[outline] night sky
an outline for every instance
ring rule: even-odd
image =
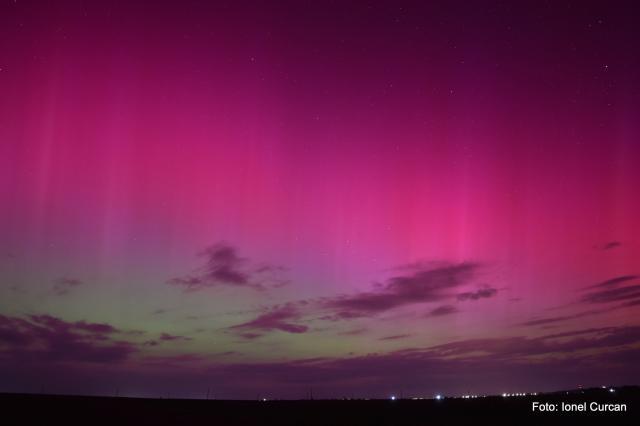
[[[215,398],[305,398],[312,389],[316,398],[518,392],[640,383],[640,61],[640,28],[633,2],[436,2],[49,1],[1,0],[0,11],[0,391],[182,397]]]

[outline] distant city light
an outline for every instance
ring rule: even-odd
[[[615,390],[614,388],[610,388],[609,391],[610,392],[612,393],[616,391]]]
[[[396,396],[392,396],[389,398],[393,401],[396,400]]]
[[[441,400],[443,399],[442,395],[438,394],[435,396],[436,401],[437,400]]]

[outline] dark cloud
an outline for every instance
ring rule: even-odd
[[[632,300],[631,300],[619,306],[622,308],[627,307],[632,307],[640,305],[640,298]]]
[[[163,333],[159,336],[159,340],[167,342],[168,341],[187,341],[192,340],[192,338],[184,336],[176,335],[172,335],[167,333]]]
[[[322,316],[318,319],[328,321],[337,321],[354,319],[359,318],[363,316],[361,312],[343,311],[338,312],[327,315]]]
[[[455,288],[467,284],[473,277],[479,267],[476,263],[441,264],[416,263],[392,270],[403,270],[406,274],[393,276],[381,284],[374,285],[372,291],[349,295],[342,295],[311,300],[303,300],[289,303],[283,306],[276,306],[251,321],[232,327],[232,329],[252,329],[249,333],[243,332],[242,337],[253,339],[269,331],[277,330],[293,333],[307,332],[308,327],[290,322],[315,316],[321,321],[341,321],[373,316],[396,308],[413,304],[434,302],[446,299],[456,299]],[[428,316],[440,316],[455,313],[456,309],[450,306],[442,306],[433,310]],[[497,290],[486,287],[473,294],[475,298],[489,297]]]
[[[533,326],[548,325],[600,314],[630,307],[640,305],[640,285],[625,285],[625,284],[638,278],[638,275],[626,275],[616,277],[584,288],[580,291],[590,290],[579,299],[580,304],[594,305],[601,305],[612,304],[599,309],[593,309],[581,312],[565,315],[542,318],[536,318],[519,324],[526,326]],[[613,304],[616,302],[625,302],[623,303]]]
[[[640,285],[632,285],[630,286],[602,290],[589,293],[583,296],[581,300],[583,302],[594,304],[615,302],[622,301],[628,301],[634,299],[640,299]]]
[[[617,241],[611,241],[600,246],[599,248],[602,250],[609,250],[620,247],[622,244],[621,242]]]
[[[116,385],[122,389],[143,389],[150,392],[170,388],[173,395],[191,396],[194,389],[206,388],[206,383],[216,383],[216,396],[223,398],[254,398],[258,394],[274,398],[298,398],[311,386],[319,397],[337,397],[353,394],[364,397],[386,397],[391,390],[402,389],[409,395],[428,396],[437,392],[456,394],[472,391],[480,393],[498,393],[524,387],[532,391],[552,390],[578,383],[589,386],[630,382],[637,382],[640,377],[639,354],[640,326],[579,329],[538,337],[518,336],[462,340],[439,345],[393,351],[388,353],[328,358],[323,357],[270,362],[220,362],[211,357],[188,353],[165,356],[152,356],[131,358],[124,369],[118,362],[81,365],[77,362],[61,363],[42,362],[42,358],[30,356],[6,358],[6,350],[0,353],[0,371],[4,389],[39,389],[43,386],[64,393],[85,393],[90,383],[94,392],[112,393]],[[21,321],[49,330],[61,327],[57,321],[45,317],[20,319],[0,317],[0,332],[12,331],[19,332],[0,341],[0,348],[5,348],[10,340],[12,347],[35,347],[43,342],[36,332],[21,333],[25,327]],[[75,329],[75,323],[62,322],[63,326]]]
[[[432,347],[428,349],[441,356],[479,356],[490,355],[497,358],[514,358],[552,354],[564,354],[601,348],[607,348],[640,343],[640,327],[635,326],[619,327],[595,328],[586,330],[574,331],[570,333],[553,334],[535,338],[520,336],[504,338],[473,339],[449,343]],[[581,337],[567,340],[567,337],[577,336]]]
[[[427,315],[428,316],[434,316],[432,317],[443,316],[453,314],[459,312],[459,311],[455,306],[449,305],[444,305],[436,308],[430,311]]]
[[[53,291],[56,295],[62,296],[67,294],[74,288],[84,284],[84,282],[78,279],[64,277],[54,280]]]
[[[147,341],[143,342],[143,346],[157,346],[165,342],[173,342],[188,341],[192,340],[192,338],[184,336],[177,335],[173,335],[168,333],[161,333],[157,339]]]
[[[636,284],[628,285],[632,281],[637,280],[640,276],[636,275],[623,275],[586,287],[583,290],[589,291],[580,298],[580,302],[590,304],[605,304],[615,302],[626,302],[614,308],[621,308],[635,306],[640,303],[640,285]]]
[[[403,339],[407,338],[411,336],[411,334],[399,334],[397,335],[393,335],[380,338],[378,340],[382,341],[397,340]]]
[[[626,282],[637,279],[639,277],[636,275],[624,275],[607,280],[591,286],[585,287],[585,289],[603,288],[614,287]]]
[[[273,398],[300,398],[311,386],[319,397],[337,397],[353,394],[363,397],[387,397],[389,392],[402,389],[406,395],[429,396],[435,393],[458,394],[467,392],[496,393],[517,389],[536,391],[552,390],[580,383],[586,386],[632,382],[637,382],[640,377],[639,355],[640,331],[637,327],[611,327],[580,330],[534,338],[522,336],[464,340],[441,345],[382,353],[334,358],[314,358],[268,362],[222,362],[192,354],[143,358],[125,369],[116,369],[105,366],[91,370],[91,375],[78,375],[73,364],[64,368],[38,368],[42,364],[34,364],[32,368],[15,368],[14,364],[0,362],[0,372],[6,387],[30,386],[39,387],[43,384],[58,383],[66,387],[57,389],[68,391],[72,383],[100,383],[107,392],[113,392],[114,387],[153,390],[170,388],[175,395],[191,395],[194,388],[201,390],[204,383],[216,383],[216,396],[223,398],[254,398],[258,394]]]
[[[534,319],[522,323],[519,325],[530,326],[535,326],[552,324],[571,320],[595,315],[610,311],[607,309],[600,309],[596,310],[591,310],[569,315],[550,317]]]
[[[250,332],[244,332],[242,333],[238,333],[238,336],[242,337],[243,339],[250,340],[256,339],[263,336],[264,335],[260,333]]]
[[[242,337],[248,339],[254,339],[261,336],[266,332],[275,331],[279,331],[298,334],[307,332],[309,327],[293,323],[300,319],[301,315],[297,308],[292,304],[285,304],[287,305],[278,306],[271,308],[254,319],[250,321],[230,327],[230,330],[236,331]]]
[[[345,295],[327,299],[322,302],[323,307],[335,311],[337,316],[344,318],[353,318],[361,316],[369,316],[407,305],[422,303],[434,302],[453,297],[453,290],[458,287],[467,284],[474,276],[478,268],[476,263],[462,263],[460,264],[433,266],[426,264],[413,264],[405,275],[395,276],[389,279],[383,284],[377,286],[374,290],[353,295]]]
[[[109,324],[81,322],[67,322],[49,315],[32,315],[24,318],[0,316],[0,356],[4,358],[29,359],[42,362],[75,362],[116,363],[124,361],[131,354],[136,351],[135,345],[124,341],[113,340],[113,335],[119,332]]]
[[[460,293],[456,296],[459,301],[463,301],[470,300],[474,301],[478,300],[482,298],[489,298],[495,296],[498,292],[498,290],[489,286],[485,286],[474,292],[468,292]]]
[[[267,265],[252,267],[249,260],[238,255],[235,248],[225,243],[218,243],[207,248],[198,255],[205,259],[205,264],[194,273],[170,279],[167,284],[183,288],[185,292],[190,292],[218,286],[231,286],[252,288],[258,290],[264,290],[269,287],[280,287],[288,282],[280,277],[280,273],[284,271],[282,267]]]

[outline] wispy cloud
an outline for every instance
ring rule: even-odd
[[[237,325],[230,329],[243,330],[243,338],[254,339],[270,331],[277,330],[293,333],[307,332],[308,326],[292,323],[299,320],[343,321],[375,316],[379,314],[409,305],[429,303],[447,300],[454,300],[460,295],[455,292],[456,288],[467,284],[474,278],[479,265],[475,263],[452,264],[416,263],[392,270],[403,271],[404,275],[396,275],[379,284],[373,285],[371,291],[352,294],[345,294],[314,299],[290,302],[285,305],[278,305],[268,309],[253,320]],[[446,305],[433,309],[427,316],[441,316],[453,314],[459,311],[454,306]],[[474,300],[493,296],[498,291],[489,287],[484,287],[476,292],[469,293]]]
[[[297,308],[292,304],[286,304],[281,306],[277,306],[269,309],[254,319],[250,321],[230,327],[229,329],[238,333],[238,335],[247,339],[254,339],[262,336],[265,332],[278,331],[297,334],[308,332],[308,326],[297,324],[295,322],[301,319],[301,315]]]
[[[131,354],[137,351],[136,346],[128,341],[114,340],[113,336],[120,331],[108,324],[100,323],[89,323],[84,321],[72,322],[67,322],[49,315],[32,315],[25,318],[0,316],[0,342],[4,348],[0,352],[2,356],[19,359],[23,358],[51,362],[73,362],[118,363],[124,361]]]
[[[640,285],[636,284],[629,285],[630,282],[638,279],[639,275],[623,275],[586,287],[582,290],[590,290],[580,298],[580,302],[591,304],[602,304],[614,302],[627,302],[624,306],[633,306],[637,303],[640,303]]]
[[[448,315],[453,314],[459,312],[459,311],[455,306],[451,305],[444,305],[436,308],[430,311],[427,315],[428,316],[435,317]]]
[[[497,295],[498,291],[497,289],[487,286],[485,286],[473,292],[467,292],[459,293],[457,296],[458,301],[464,301],[468,300],[475,301],[484,298],[489,298]]]
[[[221,242],[213,245],[199,253],[199,257],[206,259],[204,265],[197,270],[190,274],[170,279],[167,284],[179,287],[188,292],[198,291],[207,288],[220,286],[243,287],[258,290],[264,290],[270,287],[279,287],[289,282],[281,276],[285,269],[284,267],[271,265],[254,265],[249,259],[239,256],[236,249],[226,243]]]
[[[435,302],[454,297],[454,289],[470,282],[474,277],[480,265],[473,263],[462,263],[440,265],[422,264],[413,265],[407,274],[395,276],[370,291],[351,295],[343,295],[322,300],[322,307],[335,311],[335,315],[345,318],[351,318],[374,315],[407,305]]]
[[[624,287],[602,290],[589,293],[584,296],[581,301],[589,303],[606,303],[622,301],[628,301],[634,299],[640,300],[640,285],[633,285]]]
[[[597,247],[601,250],[609,250],[617,248],[621,246],[622,244],[621,242],[617,241],[610,241],[599,246]]]
[[[521,336],[491,339],[473,339],[445,344],[429,348],[442,356],[461,355],[472,355],[484,353],[502,357],[529,356],[557,353],[573,353],[584,350],[592,350],[600,348],[611,348],[624,345],[640,343],[640,326],[625,326],[623,327],[613,327],[595,328],[569,333],[554,334],[533,338]],[[579,334],[579,338],[569,340],[565,338]]]
[[[396,340],[405,339],[412,336],[410,335],[412,334],[400,334],[396,335],[393,335],[379,338],[378,340],[383,341]]]
[[[114,389],[112,383],[138,388],[145,383],[164,386],[171,385],[172,392],[180,393],[182,383],[186,394],[201,385],[203,377],[217,384],[216,394],[228,398],[253,398],[257,392],[274,397],[299,397],[301,387],[313,386],[316,391],[326,397],[341,396],[344,392],[376,397],[388,389],[402,389],[424,393],[480,389],[484,392],[500,392],[516,377],[535,389],[551,389],[589,377],[590,383],[623,382],[640,374],[637,360],[640,355],[640,326],[628,326],[579,329],[536,337],[518,335],[492,338],[466,339],[431,346],[402,349],[389,352],[339,357],[320,357],[268,362],[242,362],[230,359],[218,361],[211,356],[189,353],[140,357],[130,357],[132,346],[113,340],[113,335],[119,331],[108,324],[73,322],[66,322],[47,316],[12,318],[0,316],[0,372],[6,385],[39,386],[52,383],[66,384],[64,377],[74,380],[90,381]],[[73,335],[70,341],[82,343],[60,353],[59,344],[67,346],[69,333]],[[83,366],[82,375],[76,373],[80,362]],[[126,368],[117,367],[126,360]]]
[[[634,280],[638,278],[638,275],[623,275],[625,276],[620,276],[610,279],[604,281],[584,288],[586,289],[614,287],[619,285],[628,281]]]
[[[192,340],[192,338],[184,336],[177,335],[173,335],[166,333],[161,333],[160,337],[159,335],[159,340],[167,342],[168,341],[187,341]]]
[[[56,295],[60,296],[65,295],[71,292],[75,288],[84,284],[84,282],[78,279],[74,278],[62,277],[63,278],[56,279],[53,284],[53,291]]]
[[[229,398],[253,398],[257,393],[274,397],[297,398],[303,389],[313,386],[316,393],[326,397],[340,396],[345,392],[374,397],[385,396],[386,389],[403,389],[420,394],[429,394],[433,392],[460,392],[478,388],[485,392],[502,392],[512,384],[515,376],[533,389],[545,390],[580,381],[588,377],[591,383],[623,382],[640,374],[637,360],[640,353],[637,346],[640,342],[640,327],[622,327],[594,328],[536,337],[510,336],[497,338],[460,340],[446,344],[398,350],[390,352],[327,358],[319,357],[267,362],[235,362],[228,360],[221,362],[195,354],[182,354],[142,358],[137,365],[157,367],[152,378],[155,384],[164,379],[175,387],[184,382],[186,393],[201,383],[203,376],[217,384],[217,395]],[[143,383],[151,378],[142,367],[137,369],[130,365],[126,371],[128,379],[133,374],[140,374],[139,379]],[[0,364],[0,372],[5,372],[5,365]],[[181,380],[175,381],[177,374]]]
[[[581,318],[595,315],[603,313],[609,311],[608,309],[603,310],[599,309],[597,310],[591,310],[568,315],[549,317],[533,319],[522,323],[520,325],[528,326],[532,326],[547,325]]]

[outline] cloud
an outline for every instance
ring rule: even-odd
[[[518,325],[531,326],[548,325],[596,315],[616,310],[640,305],[640,285],[631,285],[621,286],[630,281],[637,279],[638,275],[623,275],[589,286],[585,287],[580,291],[590,290],[579,299],[579,304],[594,305],[602,305],[617,302],[626,302],[615,305],[611,305],[598,309],[592,309],[581,312],[558,316],[542,318],[535,318],[524,322]]]
[[[166,333],[162,333],[159,338],[159,340],[167,342],[168,341],[187,341],[192,340],[192,338],[184,336],[177,335],[173,335]]]
[[[21,359],[29,359],[42,362],[79,362],[102,363],[118,363],[123,361],[138,349],[133,344],[123,341],[113,340],[112,336],[120,331],[108,324],[98,323],[89,323],[84,321],[72,322],[67,322],[49,315],[31,315],[25,318],[0,316],[0,356]]]
[[[337,316],[344,318],[352,318],[375,315],[393,309],[407,305],[440,301],[454,296],[452,290],[468,283],[474,276],[478,268],[476,263],[461,263],[459,264],[448,264],[436,266],[427,264],[415,264],[410,266],[407,274],[392,277],[371,291],[325,299],[322,303],[323,307],[335,311]]]
[[[235,248],[222,242],[213,245],[202,251],[198,256],[205,259],[204,265],[192,274],[170,279],[167,284],[183,288],[184,292],[191,292],[213,287],[221,286],[242,287],[264,290],[269,287],[280,287],[288,282],[279,276],[285,269],[279,266],[266,265],[252,266],[249,260],[239,256]]]
[[[134,389],[151,394],[170,388],[173,396],[195,396],[192,389],[203,389],[203,383],[216,383],[216,397],[233,399],[243,398],[252,399],[258,394],[276,398],[300,398],[311,386],[318,397],[328,398],[354,394],[361,397],[387,397],[390,390],[403,389],[405,393],[414,396],[431,395],[435,393],[460,394],[471,390],[478,393],[499,393],[506,390],[524,387],[533,391],[553,390],[581,383],[586,386],[637,381],[640,376],[639,356],[640,326],[579,329],[537,337],[517,336],[461,340],[445,344],[378,353],[329,358],[311,358],[266,362],[217,361],[210,357],[190,353],[132,358],[127,364],[100,364],[80,370],[78,363],[54,364],[32,360],[0,362],[0,371],[4,388],[9,390],[51,388],[62,393],[86,393],[89,386],[97,392],[112,393],[114,388]]]
[[[502,338],[474,339],[453,342],[428,348],[440,356],[480,356],[487,354],[496,357],[524,357],[558,353],[572,353],[584,350],[591,350],[599,348],[607,348],[640,343],[640,326],[627,326],[623,327],[615,327],[595,328],[567,333],[555,334],[532,338],[521,336]],[[567,340],[566,337],[580,335],[582,337]]]
[[[621,242],[617,241],[611,241],[609,242],[604,244],[598,247],[602,250],[609,250],[620,247],[622,244]]]
[[[593,304],[614,302],[621,301],[626,301],[634,299],[640,299],[640,285],[632,285],[630,286],[602,290],[589,293],[582,297],[581,301],[584,302]]]
[[[286,304],[271,308],[254,319],[250,321],[230,327],[230,330],[238,332],[238,335],[246,339],[254,339],[262,336],[265,332],[278,331],[297,334],[308,332],[308,327],[303,325],[296,324],[292,321],[296,321],[301,318],[301,314],[293,304]]]
[[[78,279],[72,278],[63,277],[55,280],[54,282],[53,289],[54,293],[59,296],[66,295],[74,288],[84,284],[84,282]]]
[[[482,298],[489,298],[495,296],[498,292],[498,290],[494,288],[488,286],[484,286],[484,287],[474,292],[468,292],[460,293],[456,296],[458,301],[464,301],[469,300],[474,301],[478,300]]]
[[[582,290],[591,290],[580,298],[580,302],[590,304],[601,304],[615,302],[627,302],[624,304],[617,307],[619,308],[633,306],[640,304],[640,285],[636,284],[628,285],[630,281],[637,280],[640,276],[636,275],[623,275],[586,287]]]
[[[585,317],[595,315],[610,311],[607,309],[600,309],[596,310],[592,310],[568,315],[551,317],[534,319],[522,323],[519,325],[530,326],[546,325],[550,324],[567,321],[571,320]]]
[[[636,299],[634,299],[627,302],[619,306],[622,308],[627,307],[632,307],[640,305],[640,298]]]
[[[185,336],[176,335],[172,335],[168,333],[161,333],[157,339],[149,340],[142,343],[143,346],[157,346],[164,342],[170,342],[189,341],[193,339]]]
[[[401,334],[397,335],[393,335],[380,338],[378,340],[382,341],[397,340],[403,339],[407,338],[411,336],[411,334]]]
[[[430,311],[427,315],[428,316],[436,317],[439,316],[443,316],[453,314],[459,312],[459,311],[455,306],[449,305],[444,305],[436,308]]]
[[[277,330],[292,333],[306,332],[308,327],[290,322],[298,321],[304,317],[318,319],[324,321],[342,321],[374,316],[378,314],[408,305],[433,302],[456,298],[455,288],[467,284],[474,276],[479,266],[474,263],[446,264],[416,263],[392,270],[406,272],[402,275],[395,275],[381,284],[375,284],[371,291],[353,294],[290,302],[283,306],[275,306],[251,321],[231,327],[234,330],[251,330],[240,335],[247,339],[255,339],[267,332]],[[452,306],[442,306],[433,310],[428,316],[441,316],[459,312]],[[475,298],[489,297],[498,291],[487,287],[473,293]]]
[[[585,289],[601,288],[602,287],[606,288],[609,287],[614,287],[622,283],[639,278],[637,275],[625,275],[623,276],[619,276],[599,283],[591,286],[585,287]]]

